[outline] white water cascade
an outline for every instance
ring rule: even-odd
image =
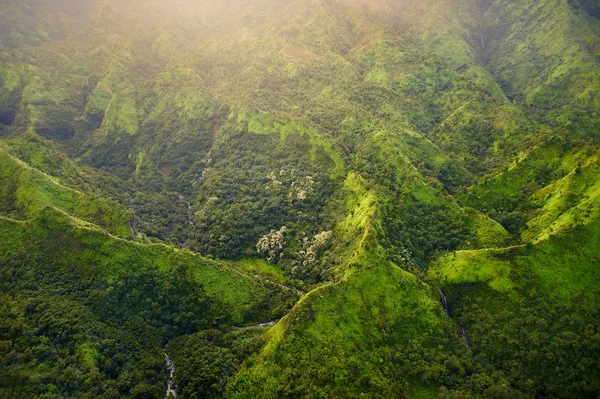
[[[446,297],[442,290],[439,291],[440,295],[440,299],[447,317],[451,317],[449,310],[447,297]],[[457,327],[459,331],[460,336],[464,339],[467,345],[469,345],[470,341],[468,336],[465,330],[462,326],[458,325]]]
[[[450,317],[450,313],[448,307],[448,302],[446,297],[442,291],[441,290],[439,291],[441,300],[446,316]]]
[[[175,398],[176,396],[176,387],[173,378],[175,372],[175,368],[173,362],[165,351],[165,359],[169,376],[167,383],[167,389],[165,397],[165,399]]]

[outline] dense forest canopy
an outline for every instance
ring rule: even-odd
[[[593,0],[3,0],[0,7],[0,397],[15,398],[164,398],[168,382],[180,398],[598,398],[600,385],[600,2]],[[176,366],[172,378],[165,357]]]

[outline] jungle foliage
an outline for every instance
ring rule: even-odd
[[[594,398],[600,395],[599,265],[600,261],[600,113],[600,4],[595,0],[399,0],[274,0],[228,1],[188,0],[5,0],[0,9],[0,396],[18,398],[163,398],[167,377],[163,347],[175,362],[178,397],[279,398]]]

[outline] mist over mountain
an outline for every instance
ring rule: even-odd
[[[0,5],[0,394],[4,398],[162,398],[176,393],[177,398],[598,398],[600,389],[600,4],[597,0],[46,0],[4,0]]]

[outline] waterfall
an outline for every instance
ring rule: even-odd
[[[448,302],[446,297],[442,291],[440,289],[439,294],[440,292],[440,298],[445,312],[446,316],[450,317],[450,313],[448,307]]]
[[[169,399],[170,397],[175,398],[176,396],[176,387],[173,378],[175,372],[175,368],[173,362],[168,355],[165,349],[165,359],[169,376],[167,383],[167,389],[165,397],[165,399]]]
[[[448,305],[448,301],[446,296],[445,295],[442,290],[439,290],[440,298],[440,302],[442,303],[445,313],[447,317],[451,317]],[[457,333],[463,338],[467,345],[470,345],[470,341],[466,332],[464,328],[461,326],[457,324]]]
[[[195,226],[192,220],[191,208],[191,204],[188,200],[187,202],[187,217],[188,221],[191,226],[195,227]]]

